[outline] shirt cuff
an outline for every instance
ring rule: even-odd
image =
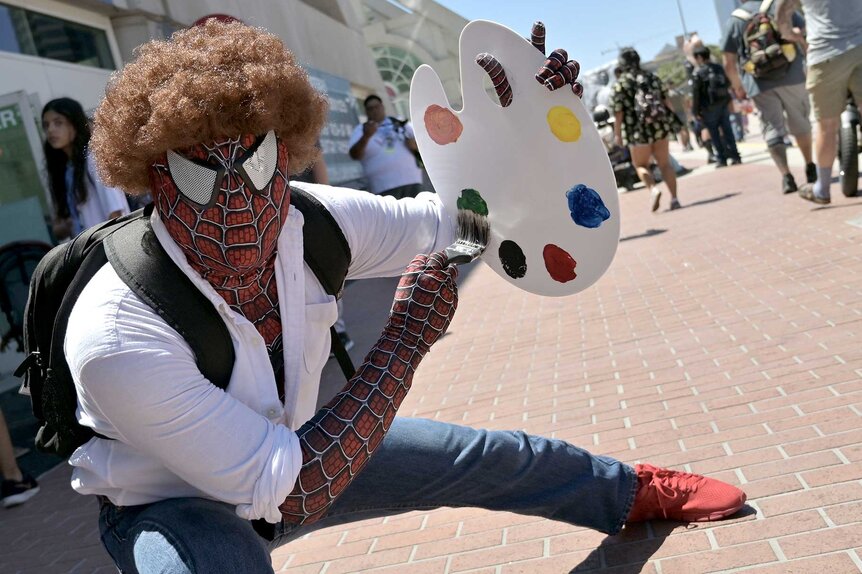
[[[241,504],[236,507],[236,514],[246,520],[262,519],[273,524],[281,523],[282,517],[279,507],[293,490],[302,464],[302,454],[298,436],[286,426],[276,424],[276,436],[274,441],[273,451],[269,459],[269,466],[264,471],[254,487],[252,504]]]

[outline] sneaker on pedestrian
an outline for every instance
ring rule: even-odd
[[[714,155],[713,154],[709,154],[707,160],[707,164],[711,164],[716,163],[716,159]]]
[[[806,163],[806,179],[807,183],[811,183],[812,184],[816,182],[818,178],[818,173],[816,164],[812,163]]]
[[[0,486],[0,498],[2,498],[2,503],[5,508],[10,508],[24,503],[38,493],[40,488],[36,480],[30,476],[25,474],[21,481],[11,480],[3,480]]]
[[[633,506],[627,521],[631,523],[655,519],[663,519],[687,522],[715,521],[733,515],[741,509],[747,499],[745,493],[732,485],[699,475],[657,467],[647,464],[639,464],[634,467],[637,474],[638,486]]]
[[[792,174],[789,173],[783,176],[783,181],[782,188],[784,194],[795,193],[798,189],[798,188],[794,178],[793,178]]]
[[[723,168],[727,167],[727,162],[723,160],[721,160],[716,162],[715,167],[717,169]]]
[[[678,209],[682,207],[680,203],[677,198],[672,198],[670,204],[670,211]]]
[[[802,198],[821,205],[825,205],[831,203],[831,197],[827,196],[825,197],[817,195],[814,191],[813,184],[807,183],[798,188],[798,195]]]
[[[730,165],[739,165],[743,163],[741,159],[742,158],[736,157],[738,158],[733,158],[730,163]]]
[[[354,341],[350,338],[346,332],[337,332],[338,338],[345,350],[348,351],[354,347],[355,345]],[[332,342],[331,347],[329,358],[335,358],[335,350],[334,342]]]
[[[661,190],[657,187],[652,189],[651,196],[651,211],[654,212],[658,210],[660,203],[661,194]]]

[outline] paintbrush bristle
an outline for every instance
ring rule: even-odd
[[[471,210],[463,209],[458,209],[456,219],[456,241],[443,251],[451,263],[458,264],[468,263],[476,259],[484,252],[490,238],[490,229],[487,216],[478,214]]]
[[[459,209],[456,217],[457,233],[458,241],[475,246],[483,251],[487,245],[489,240],[490,230],[488,220],[486,215],[481,215],[471,210],[463,209]]]

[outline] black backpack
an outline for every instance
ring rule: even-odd
[[[185,339],[193,350],[199,369],[208,380],[221,389],[228,387],[234,363],[234,348],[226,326],[214,307],[167,255],[149,225],[151,206],[85,230],[70,242],[53,248],[40,262],[32,276],[25,313],[24,340],[26,357],[14,374],[25,378],[21,393],[30,395],[34,414],[39,423],[35,446],[40,450],[65,457],[97,434],[92,429],[79,425],[76,418],[77,395],[63,349],[69,315],[82,290],[97,271],[108,261],[123,281]],[[290,202],[304,215],[304,260],[329,295],[340,297],[351,258],[348,244],[334,218],[316,198],[292,186]],[[333,328],[331,332],[337,358],[347,378],[353,375],[354,369]]]
[[[714,62],[709,62],[702,66],[697,72],[703,91],[705,98],[705,102],[711,107],[727,105],[731,98],[729,81],[722,67]]]

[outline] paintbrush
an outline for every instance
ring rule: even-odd
[[[456,218],[456,241],[443,251],[450,263],[459,265],[474,261],[483,253],[489,242],[490,228],[486,209],[484,214],[478,213],[472,209],[459,206]]]

